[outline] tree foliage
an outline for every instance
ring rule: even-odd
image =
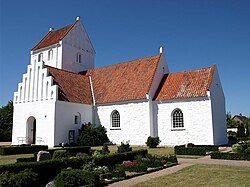
[[[83,124],[81,129],[79,130],[80,134],[79,133],[78,143],[79,145],[90,146],[100,146],[109,141],[108,137],[106,133],[106,129],[102,126],[101,125],[95,126],[90,123],[86,124]]]
[[[13,102],[11,101],[9,101],[7,105],[0,108],[0,141],[11,141],[12,132],[13,118]]]

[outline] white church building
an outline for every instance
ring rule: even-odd
[[[14,94],[14,108],[12,144],[43,144],[52,147],[61,143],[67,143],[76,142],[81,125],[90,122],[96,125],[100,124],[105,127],[110,141],[118,144],[129,141],[131,145],[144,145],[149,136],[159,136],[162,145],[177,145],[189,143],[208,145],[227,144],[225,105],[225,100],[221,83],[216,65],[199,69],[180,72],[170,72],[162,49],[155,55],[99,68],[94,67],[96,53],[85,29],[78,17],[74,23],[57,30],[50,29],[48,33],[31,49],[31,58],[27,70],[18,86],[18,90]]]

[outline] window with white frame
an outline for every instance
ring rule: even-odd
[[[82,61],[82,57],[81,53],[77,53],[76,58],[76,62],[81,63]]]
[[[175,128],[184,128],[184,120],[182,111],[179,109],[175,109],[172,114],[172,127]]]
[[[79,113],[78,114],[74,116],[74,124],[80,124],[81,122],[81,117]]]
[[[48,53],[48,61],[52,60],[53,58],[53,50],[49,50]]]
[[[114,110],[111,114],[111,127],[115,127],[114,128],[120,127],[120,115],[118,111],[116,110]]]
[[[44,61],[43,60],[43,53],[40,53],[38,56],[38,62]]]

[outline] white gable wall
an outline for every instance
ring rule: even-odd
[[[214,144],[220,145],[229,143],[228,142],[227,137],[226,115],[225,104],[225,99],[222,87],[217,68],[216,67],[214,74],[210,90],[211,103],[212,107],[213,124]]]
[[[84,124],[90,122],[92,123],[92,105],[83,104],[77,103],[73,103],[61,101],[56,101],[56,105],[55,109],[56,113],[55,116],[55,131],[54,129],[55,137],[55,145],[59,145],[61,143],[69,143],[69,130],[75,130],[75,140],[77,140],[78,134],[78,129],[80,129],[83,123]],[[80,120],[79,124],[75,124],[74,117],[75,119],[75,115],[79,115],[80,116]]]
[[[204,97],[204,98],[190,100],[186,99],[187,100],[171,101],[162,101],[164,102],[159,101],[157,106],[158,110],[158,135],[161,141],[161,145],[180,145],[188,143],[193,143],[199,145],[205,145],[214,144],[213,139],[212,117],[211,110],[211,103],[208,98]],[[184,127],[182,130],[172,129],[172,113],[176,108],[181,109],[183,113],[184,119]]]
[[[125,142],[129,141],[130,145],[144,145],[147,139],[150,135],[149,112],[149,101],[130,101],[132,102],[117,103],[98,105],[97,108],[96,118],[95,122],[100,124],[106,128],[109,139],[114,143],[120,144],[121,142]],[[120,128],[112,128],[111,123],[111,113],[115,110],[119,111],[120,117]]]
[[[90,40],[83,26],[79,20],[75,25],[73,29],[68,33],[62,41],[62,45],[63,51],[62,62],[63,60],[62,69],[63,69],[74,72],[78,72],[94,68],[94,66],[95,52]],[[77,62],[77,54],[81,54],[81,63]]]

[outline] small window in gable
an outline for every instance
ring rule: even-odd
[[[76,58],[76,62],[81,63],[82,63],[82,55],[79,53],[77,53]]]
[[[182,111],[179,109],[175,109],[172,114],[172,122],[173,128],[184,128],[184,119]]]
[[[38,62],[44,61],[43,60],[43,53],[40,53],[38,56]]]
[[[116,110],[114,110],[111,114],[111,127],[116,127],[114,128],[120,127],[120,115],[118,111]]]
[[[53,59],[53,50],[49,50],[48,55],[48,59],[49,61]]]
[[[80,124],[81,122],[81,117],[79,112],[78,114],[74,116],[74,124]]]

